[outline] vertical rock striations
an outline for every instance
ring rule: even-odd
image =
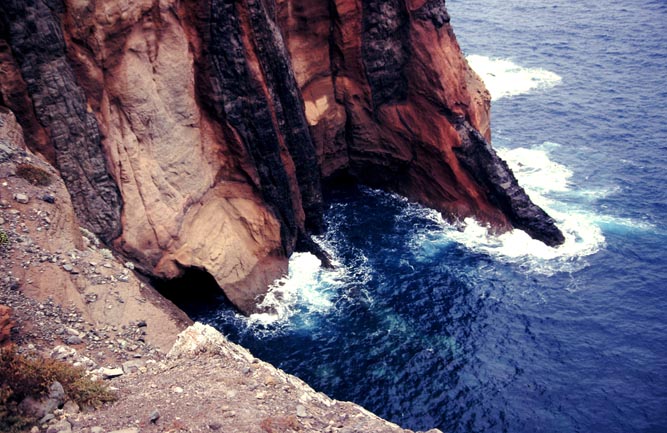
[[[55,151],[56,163],[72,197],[73,204],[83,224],[106,240],[114,239],[120,232],[120,210],[122,205],[116,185],[107,172],[105,155],[101,145],[101,139],[96,119],[89,109],[84,92],[78,84],[66,57],[66,46],[59,20],[51,7],[61,7],[59,0],[48,3],[37,0],[8,0],[1,3],[0,7],[8,23],[7,27],[12,49],[17,59],[38,119],[48,132]]]
[[[284,162],[284,144],[277,132],[277,114],[270,105],[267,83],[262,80],[260,66],[255,64],[255,77],[250,69],[249,61],[259,62],[252,47],[245,46],[243,39],[253,36],[243,32],[237,7],[243,7],[230,0],[212,0],[210,22],[210,60],[213,66],[212,87],[217,91],[214,98],[221,102],[214,107],[220,119],[226,119],[240,138],[250,157],[259,179],[257,186],[261,191],[264,198],[274,211],[281,224],[281,237],[286,254],[290,254],[293,250],[300,224],[298,212],[299,199],[296,186],[286,171],[295,169]]]
[[[146,273],[161,278],[175,278],[194,268],[209,273],[242,311],[252,312],[271,281],[286,271],[287,258],[297,248],[316,249],[309,235],[323,230],[322,179],[335,183],[340,176],[397,192],[439,210],[453,220],[473,216],[500,231],[517,227],[553,246],[564,240],[552,219],[531,202],[510,171],[490,147],[489,96],[476,74],[468,67],[456,41],[443,0],[125,0],[6,0],[0,4],[0,70],[9,78],[0,83],[0,103],[14,110],[27,133],[29,146],[57,164],[67,184],[81,220]]]
[[[238,2],[221,0],[213,0],[211,4],[210,29],[210,59],[213,75],[209,77],[219,104],[212,104],[220,119],[226,119],[241,139],[250,156],[259,177],[259,187],[265,200],[274,210],[280,221],[283,246],[287,254],[291,253],[299,237],[306,236],[305,227],[316,232],[322,231],[322,200],[319,169],[313,145],[303,111],[303,105],[280,32],[263,3],[259,1]]]
[[[392,190],[439,210],[453,220],[473,216],[501,231],[513,226],[524,229],[532,236],[554,246],[563,242],[562,235],[551,219],[529,199],[510,171],[490,147],[489,112],[490,98],[482,83],[463,58],[450,25],[450,19],[443,0],[396,0],[386,1],[364,0],[332,0],[324,18],[330,23],[330,32],[323,32],[321,23],[323,12],[317,8],[318,1],[300,2],[299,9],[289,1],[283,1],[281,20],[293,62],[300,65],[298,76],[305,102],[306,111],[324,175],[344,174],[364,183]],[[328,51],[330,61],[323,70],[321,56],[301,52],[305,47]],[[300,19],[313,10],[316,20]],[[470,138],[473,130],[479,133]]]
[[[410,58],[409,33],[408,34],[409,18],[405,3],[401,0],[364,0],[362,4],[362,56],[368,82],[370,86],[374,110],[386,104],[405,102],[408,96],[408,78],[405,70]]]

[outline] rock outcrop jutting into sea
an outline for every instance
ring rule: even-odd
[[[550,217],[531,202],[508,168],[489,145],[489,94],[463,57],[450,26],[444,0],[158,0],[3,0],[0,4],[0,104],[13,110],[26,135],[26,145],[56,165],[68,188],[80,222],[134,262],[144,273],[161,278],[173,278],[192,268],[209,272],[239,310],[251,312],[271,281],[286,271],[288,257],[295,249],[311,247],[310,235],[323,230],[322,182],[344,178],[396,192],[438,210],[452,220],[473,216],[500,231],[516,227],[554,247],[565,239]]]

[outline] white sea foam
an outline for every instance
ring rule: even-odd
[[[545,142],[530,149],[524,148],[507,149],[501,148],[497,149],[497,153],[505,160],[513,171],[520,183],[530,195],[534,202],[548,210],[552,216],[566,213],[560,219],[560,224],[566,224],[570,220],[585,216],[589,224],[597,227],[604,226],[614,226],[637,230],[655,230],[655,226],[650,223],[633,219],[582,210],[574,205],[566,205],[548,197],[553,193],[565,193],[569,197],[575,197],[577,202],[589,202],[598,200],[620,192],[620,188],[614,184],[602,189],[588,189],[572,185],[570,181],[573,173],[566,167],[551,160],[550,152],[559,147],[559,143]],[[583,222],[577,220],[577,225]]]
[[[585,258],[599,251],[606,242],[599,224],[599,217],[591,210],[581,209],[572,204],[559,200],[559,194],[570,192],[573,186],[570,181],[573,173],[567,167],[550,159],[549,151],[559,145],[552,143],[545,143],[534,148],[499,149],[498,153],[506,160],[518,179],[533,201],[547,211],[555,220],[565,237],[564,244],[555,248],[549,247],[520,230],[515,230],[495,236],[485,227],[473,219],[466,219],[463,224],[455,227],[443,220],[437,212],[433,211],[429,217],[441,227],[441,232],[420,233],[413,243],[417,255],[435,253],[440,245],[455,242],[474,252],[487,254],[501,261],[520,265],[522,270],[549,275],[559,272],[571,272],[586,266]]]
[[[311,253],[294,253],[290,259],[287,276],[276,281],[270,288],[262,303],[257,307],[270,311],[270,313],[260,313],[252,314],[249,319],[254,323],[264,325],[287,320],[296,312],[297,307],[312,312],[325,312],[332,307],[332,288],[338,284],[337,280],[341,278],[340,271],[321,268],[321,261]]]
[[[494,101],[505,97],[509,97],[526,93],[536,89],[543,89],[552,87],[560,83],[561,77],[556,73],[539,68],[526,68],[518,65],[507,59],[500,59],[477,55],[469,55],[467,58],[469,64],[483,80]]]
[[[541,194],[552,192],[562,192],[570,190],[570,180],[573,174],[572,171],[563,165],[551,160],[545,145],[530,149],[526,148],[505,149],[501,148],[497,149],[498,155],[507,162],[522,185]],[[552,147],[555,144],[549,143]]]
[[[587,190],[571,182],[573,171],[551,159],[551,152],[561,146],[557,143],[546,142],[531,148],[497,149],[498,153],[508,164],[532,200],[552,216],[565,236],[564,244],[555,248],[549,247],[520,230],[515,230],[499,235],[494,235],[473,219],[466,219],[462,225],[454,227],[444,221],[438,213],[433,211],[430,218],[443,228],[440,233],[421,233],[417,238],[418,255],[436,251],[440,244],[453,241],[472,251],[487,254],[498,260],[519,265],[523,271],[549,275],[559,272],[573,272],[587,266],[586,258],[598,252],[606,243],[603,230],[655,231],[656,227],[649,222],[605,214],[595,209],[591,202],[595,200],[618,192],[618,188],[613,186],[603,190]]]
[[[324,314],[334,308],[334,300],[346,297],[343,289],[353,283],[359,285],[367,283],[370,277],[370,271],[367,258],[360,252],[356,256],[354,266],[344,266],[337,258],[338,245],[335,245],[336,227],[329,227],[330,238],[312,237],[331,257],[333,268],[329,269],[322,267],[321,261],[311,253],[294,253],[289,261],[288,275],[274,282],[270,287],[266,296],[258,306],[260,310],[265,310],[269,312],[252,314],[249,318],[248,324],[252,326],[281,325],[290,326],[295,325],[301,328],[307,328],[314,324],[314,316],[318,314]],[[370,294],[362,291],[355,295],[366,297],[368,302],[373,303]],[[302,322],[297,324],[289,320],[297,314]],[[337,226],[334,221],[331,226]]]

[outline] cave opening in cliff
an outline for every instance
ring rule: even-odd
[[[150,280],[153,287],[165,297],[173,303],[190,317],[206,308],[228,306],[232,305],[211,274],[204,270],[194,267],[189,267],[184,269],[183,275],[170,279],[154,278]]]

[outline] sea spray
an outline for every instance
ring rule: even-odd
[[[310,313],[323,312],[331,308],[331,290],[335,285],[340,273],[333,270],[328,270],[321,267],[321,261],[311,253],[294,253],[290,260],[288,271],[288,275],[278,280],[272,284],[262,302],[258,305],[258,309],[268,311],[250,315],[250,322],[260,325],[265,325],[286,321],[300,309],[305,309]]]
[[[538,89],[546,89],[554,86],[560,83],[561,77],[556,73],[539,68],[526,68],[519,65],[508,59],[500,59],[477,55],[468,55],[467,60],[474,71],[481,77],[494,100],[526,93]]]

